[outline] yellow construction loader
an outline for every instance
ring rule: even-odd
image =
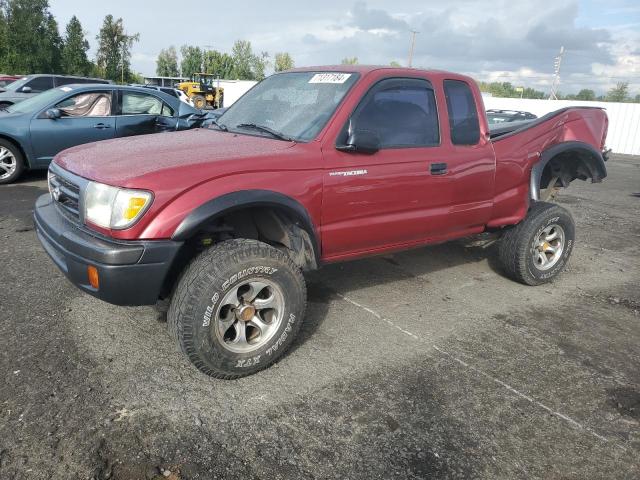
[[[201,109],[208,107],[216,109],[223,107],[223,88],[217,86],[216,76],[212,74],[200,73],[194,73],[189,81],[179,83],[177,87],[185,93],[192,100],[195,107]]]

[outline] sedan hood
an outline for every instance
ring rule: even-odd
[[[178,132],[163,133],[103,141],[70,148],[57,155],[54,162],[61,167],[87,179],[115,186],[155,190],[160,185],[175,189],[186,188],[215,177],[250,169],[259,169],[258,163],[267,161],[279,152],[290,148],[294,143],[269,138],[223,132],[216,130],[203,128]]]

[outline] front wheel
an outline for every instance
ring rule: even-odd
[[[564,268],[571,254],[575,238],[575,224],[569,212],[558,205],[544,202],[535,202],[530,209],[525,219],[517,225],[505,232],[500,243],[499,254],[501,263],[507,275],[518,282],[530,285],[539,285],[549,282],[559,275]]]
[[[215,378],[232,379],[250,375],[270,366],[288,349],[299,330],[306,306],[306,287],[301,271],[285,253],[267,244],[255,240],[235,239],[223,242],[203,252],[193,260],[181,278],[172,299],[168,314],[168,327],[182,351],[199,370]]]
[[[204,96],[200,95],[194,95],[194,96],[190,98],[192,99],[194,107],[201,110],[205,108],[207,104],[207,102]]]
[[[24,169],[24,159],[19,149],[11,142],[0,138],[0,184],[5,184],[12,183],[20,177]]]

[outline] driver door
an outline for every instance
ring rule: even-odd
[[[48,118],[46,109],[33,118],[30,125],[31,143],[35,158],[39,165],[48,165],[56,154],[65,149],[78,145],[113,138],[115,134],[115,126],[113,112],[113,93],[111,89],[84,91],[70,96],[50,107],[58,110],[61,114],[60,118]]]

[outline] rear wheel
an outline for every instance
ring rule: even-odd
[[[4,139],[0,139],[0,184],[6,184],[11,183],[18,179],[24,170],[24,159],[20,151],[15,144]]]
[[[193,260],[181,278],[172,299],[168,314],[168,328],[182,351],[197,368],[208,375],[218,378],[231,379],[250,375],[270,366],[289,348],[300,327],[306,304],[306,287],[301,271],[286,254],[267,244],[255,240],[236,239],[223,242],[205,251]]]
[[[559,275],[564,268],[572,251],[575,238],[575,224],[569,212],[558,205],[544,202],[536,202],[531,207],[526,218],[516,226],[505,232],[501,240],[499,253],[501,263],[507,275],[518,282],[530,285],[538,285],[549,282]]]
[[[193,95],[195,96],[191,97],[195,108],[199,109],[203,109],[205,108],[207,103],[205,97],[201,95]]]

